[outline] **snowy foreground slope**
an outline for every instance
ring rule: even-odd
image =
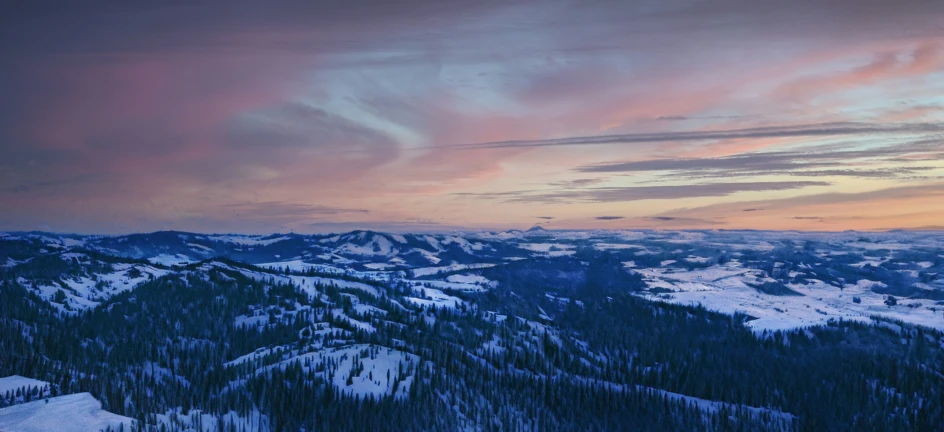
[[[114,414],[103,410],[100,402],[88,393],[80,393],[71,395],[62,396],[20,404],[0,409],[0,431],[19,432],[47,432],[51,431],[68,432],[86,432],[103,431],[107,429],[116,430],[123,425],[124,429],[129,431],[134,419]]]
[[[45,381],[14,375],[0,378],[0,395],[15,394],[19,390],[22,394],[29,393],[34,389],[38,390],[29,397],[32,401],[26,401],[26,396],[14,397],[3,402],[13,405],[0,408],[0,432],[70,432],[131,431],[136,422],[131,418],[115,414],[102,409],[101,402],[87,392],[54,397],[49,397],[51,384]],[[266,431],[267,420],[259,412],[254,412],[244,418],[231,411],[220,418],[193,410],[186,415],[178,408],[153,416],[155,421],[151,426],[165,428],[169,430],[194,431],[203,430],[214,431],[219,430],[219,423],[224,423],[245,431]]]

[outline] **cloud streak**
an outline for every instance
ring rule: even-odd
[[[349,209],[320,205],[308,205],[289,202],[269,201],[267,202],[251,202],[228,204],[223,207],[228,212],[232,212],[237,218],[260,219],[285,219],[289,221],[309,219],[315,217],[340,215],[345,214],[367,214],[370,210],[362,209]]]
[[[673,210],[667,215],[709,220],[723,216],[729,226],[753,226],[764,229],[804,229],[807,223],[816,224],[818,229],[887,229],[891,227],[902,228],[901,224],[895,224],[906,215],[914,228],[935,225],[944,209],[944,183],[937,181],[924,184],[914,184],[853,193],[835,192],[820,193],[777,199],[718,204]],[[745,205],[763,209],[765,211],[749,212],[741,211]],[[798,212],[817,216],[796,216]]]
[[[469,150],[475,149],[546,147],[621,144],[722,140],[768,138],[831,137],[892,134],[897,135],[912,135],[944,132],[944,124],[936,123],[890,124],[846,123],[823,123],[803,125],[759,127],[710,131],[699,131],[648,133],[638,133],[590,136],[578,136],[552,139],[532,140],[513,140],[454,145],[449,148]]]
[[[929,139],[888,146],[883,146],[859,150],[837,150],[830,148],[813,148],[802,151],[774,151],[738,154],[730,156],[710,158],[691,158],[655,159],[635,161],[600,163],[576,168],[577,172],[601,174],[661,172],[665,179],[699,179],[766,176],[827,177],[843,177],[877,179],[902,178],[938,169],[933,165],[882,167],[911,157],[920,157],[919,161],[929,163],[944,160],[944,153],[941,149],[942,141],[935,139]],[[854,168],[846,168],[852,165],[859,165]]]
[[[663,185],[577,189],[547,192],[543,191],[515,191],[492,193],[471,194],[467,193],[458,195],[497,200],[507,203],[529,203],[550,204],[628,202],[646,200],[668,200],[703,197],[722,197],[741,192],[780,191],[819,186],[828,186],[832,183],[819,181],[793,181],[791,182],[730,182],[676,185]]]

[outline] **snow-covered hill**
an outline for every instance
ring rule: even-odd
[[[115,414],[102,410],[101,403],[88,393],[79,393],[70,395],[49,398],[12,406],[0,409],[0,431],[7,432],[78,432],[101,431],[108,429],[115,431],[122,427],[129,431],[133,423],[133,419]]]
[[[459,305],[445,293],[452,291],[484,291],[496,285],[480,274],[513,261],[585,257],[599,252],[620,258],[626,272],[640,274],[647,288],[637,294],[655,301],[702,306],[725,313],[751,316],[748,324],[757,331],[798,328],[838,320],[869,321],[874,316],[944,329],[944,234],[931,232],[823,233],[736,231],[552,231],[538,227],[525,231],[430,234],[389,234],[363,230],[334,235],[210,235],[176,232],[162,232],[113,237],[65,235],[42,233],[5,233],[0,242],[0,258],[22,285],[67,311],[85,310],[140,284],[213,257],[260,265],[268,270],[376,281],[388,284],[400,282],[426,290],[408,300],[418,305]],[[20,271],[58,260],[65,269],[51,275]],[[279,279],[304,285],[319,281],[279,275]],[[895,297],[895,305],[887,305],[889,295]],[[115,257],[105,263],[99,254]]]

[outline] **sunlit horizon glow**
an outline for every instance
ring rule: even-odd
[[[204,232],[331,232],[362,228],[389,231],[472,229],[525,229],[537,223],[550,229],[736,229],[832,231],[944,228],[944,1],[804,0],[779,4],[741,0],[630,2],[416,1],[408,2],[281,3],[231,2],[144,6],[90,2],[52,10],[25,2],[0,19],[0,204],[0,230],[37,230],[104,234],[168,230]]]

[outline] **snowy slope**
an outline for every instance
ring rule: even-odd
[[[736,264],[725,266],[718,266],[692,271],[673,271],[665,269],[636,269],[645,279],[650,287],[662,288],[673,292],[657,294],[643,293],[643,297],[656,301],[687,305],[701,305],[708,309],[728,314],[741,313],[755,318],[745,323],[756,332],[786,330],[825,324],[831,320],[843,320],[870,322],[873,316],[902,321],[944,330],[944,312],[935,307],[936,301],[924,299],[909,299],[906,305],[892,307],[885,304],[886,296],[876,293],[870,288],[878,282],[861,280],[856,284],[845,285],[841,290],[816,279],[807,284],[790,284],[786,286],[801,295],[772,295],[760,292],[752,286],[762,281],[763,276],[756,271],[742,269]]]
[[[7,432],[47,432],[51,431],[68,432],[85,432],[100,431],[110,427],[114,430],[123,425],[126,430],[132,425],[133,419],[115,414],[102,410],[100,402],[87,392],[35,401],[0,409],[0,431]]]
[[[17,389],[30,388],[48,389],[49,383],[45,381],[38,380],[17,375],[13,375],[6,377],[0,378],[0,395],[6,394],[8,392],[15,392]]]
[[[208,414],[196,409],[190,411],[186,416],[180,407],[155,416],[158,424],[172,431],[195,432],[201,429],[205,431],[217,431],[224,427],[235,427],[237,431],[252,432],[267,432],[272,430],[269,424],[268,417],[255,410],[245,417],[239,416],[236,412],[231,411],[221,417],[216,415]]]
[[[285,366],[297,362],[303,365],[309,362],[307,367],[316,369],[320,365],[326,365],[331,384],[344,394],[363,398],[369,395],[376,397],[393,395],[399,399],[406,396],[413,381],[413,372],[418,365],[420,360],[418,356],[391,348],[365,344],[358,344],[349,346],[329,349],[301,355],[282,362],[279,366]]]
[[[271,281],[277,283],[288,283],[293,284],[312,295],[316,294],[316,285],[329,285],[344,289],[352,289],[362,291],[374,296],[379,296],[379,291],[374,287],[365,283],[340,279],[312,276],[286,275],[253,270],[240,267],[235,267],[225,263],[213,261],[202,265],[200,269],[207,271],[215,269],[220,269],[230,271],[237,272],[253,280],[266,281]]]
[[[145,265],[124,263],[110,265],[112,271],[105,273],[95,273],[88,275],[63,275],[58,281],[46,282],[35,282],[22,278],[18,279],[19,283],[43,297],[62,310],[70,312],[92,308],[105,301],[114,295],[127,291],[132,290],[144,282],[167,275],[169,271]],[[55,301],[55,297],[60,291],[66,300],[62,302]]]

